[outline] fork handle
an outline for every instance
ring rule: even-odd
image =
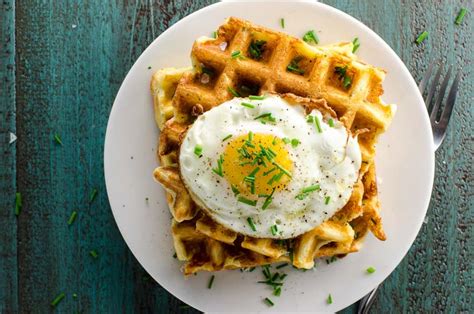
[[[359,301],[357,313],[360,314],[367,314],[375,299],[379,286],[377,286]]]

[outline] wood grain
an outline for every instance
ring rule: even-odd
[[[162,32],[182,17],[214,1],[92,1],[79,4],[75,1],[29,1],[28,5],[11,0],[2,2],[0,14],[0,97],[2,157],[0,163],[0,312],[48,312],[52,310],[50,303],[61,291],[67,295],[57,307],[58,312],[108,313],[113,312],[135,312],[186,313],[196,312],[169,294],[149,277],[128,250],[114,222],[106,196],[103,173],[103,146],[107,119],[116,93],[127,72],[144,49]],[[358,18],[375,31],[397,52],[418,81],[429,63],[439,59],[463,71],[461,89],[448,135],[437,155],[436,179],[427,221],[407,256],[382,286],[373,308],[374,312],[407,312],[420,311],[473,312],[473,222],[474,218],[472,165],[473,147],[473,97],[474,67],[472,63],[473,39],[473,1],[359,1],[329,0],[325,2]],[[13,215],[15,190],[23,194],[23,211],[18,219]],[[423,29],[430,31],[430,38],[419,47],[412,42]],[[462,25],[457,26],[453,23],[461,5],[469,10]],[[17,144],[7,145],[9,130],[18,133]],[[78,218],[70,227],[66,223],[72,210],[78,210]],[[89,204],[89,195],[95,187],[99,192],[97,198]],[[62,137],[63,146],[54,142],[53,137],[57,133]],[[100,254],[96,260],[88,253],[94,249]],[[355,312],[353,306],[343,312]]]

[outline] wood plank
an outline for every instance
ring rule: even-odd
[[[472,35],[474,22],[471,16],[466,16],[462,25],[458,26],[454,24],[454,19],[462,6],[472,13],[474,8],[473,1],[446,2],[442,1],[418,1],[412,0],[401,3],[382,1],[367,1],[351,2],[336,0],[326,2],[358,18],[381,36],[399,55],[417,81],[421,80],[425,70],[432,61],[441,60],[447,64],[452,64],[463,73],[461,87],[456,106],[445,142],[436,154],[436,177],[427,222],[422,228],[412,248],[399,266],[384,283],[373,307],[373,313],[383,312],[389,309],[395,312],[417,311],[452,312],[472,312],[472,296],[473,284],[471,267],[473,250],[472,246],[474,209],[472,205],[473,171],[472,167],[473,145],[472,139],[473,129],[472,125],[473,117],[472,105],[474,74],[472,55],[474,44]],[[424,29],[431,33],[426,42],[418,46],[412,42]]]
[[[175,299],[155,283],[147,281],[145,273],[126,247],[113,219],[106,196],[103,172],[103,145],[108,115],[120,84],[133,63],[154,38],[177,20],[207,4],[196,4],[189,1],[170,4],[158,3],[152,6],[151,1],[123,2],[96,1],[82,5],[72,1],[58,1],[48,2],[36,1],[27,6],[19,6],[17,10],[17,118],[19,139],[18,144],[18,185],[24,196],[24,211],[20,217],[18,250],[19,262],[19,296],[22,312],[47,312],[51,309],[50,302],[62,291],[67,295],[58,306],[59,311],[95,313],[151,311],[158,308],[166,312],[178,307]],[[78,211],[77,221],[69,227],[66,222],[73,209]],[[98,188],[98,196],[92,204],[87,201],[93,188]],[[53,137],[56,133],[61,135],[63,146],[54,142]],[[96,260],[89,253],[93,248],[100,255]]]
[[[18,308],[17,233],[17,219],[14,213],[15,205],[16,179],[15,162],[16,152],[15,143],[10,144],[10,132],[16,133],[15,108],[15,30],[14,26],[15,10],[15,4],[13,0],[0,3],[0,36],[1,40],[0,47],[0,141],[1,145],[0,172],[0,313],[16,312]]]

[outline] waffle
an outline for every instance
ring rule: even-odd
[[[380,205],[378,200],[374,160],[377,137],[386,130],[393,116],[395,106],[385,105],[380,99],[385,71],[360,61],[352,52],[353,43],[341,43],[325,46],[311,46],[294,37],[258,26],[246,21],[231,17],[218,29],[216,38],[200,38],[194,43],[191,54],[193,69],[163,69],[153,75],[151,85],[157,123],[161,131],[159,142],[158,156],[161,166],[155,169],[154,177],[167,190],[167,198],[172,216],[172,231],[177,257],[185,263],[183,272],[187,275],[202,270],[211,271],[250,267],[282,261],[290,262],[297,268],[310,268],[314,266],[314,259],[320,257],[339,256],[358,251],[366,234],[370,230],[379,240],[385,240],[380,214]],[[198,115],[234,97],[235,92],[242,96],[275,93],[281,95],[291,103],[302,105],[309,111],[314,108],[338,118],[353,135],[357,135],[362,155],[360,174],[348,203],[327,221],[314,229],[294,239],[285,240],[259,239],[238,234],[218,224],[205,214],[193,201],[180,178],[178,159],[179,147],[187,129]],[[351,81],[349,87],[336,69],[343,69]],[[256,55],[253,50],[262,41],[266,42]],[[297,61],[299,71],[289,69]]]

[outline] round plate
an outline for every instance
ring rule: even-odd
[[[156,281],[175,296],[193,307],[206,312],[245,311],[312,311],[337,311],[358,300],[386,278],[395,268],[410,248],[422,224],[431,194],[434,172],[434,150],[430,125],[422,98],[413,79],[402,61],[380,37],[357,20],[338,10],[322,4],[305,2],[290,3],[274,2],[225,2],[209,6],[186,17],[161,34],[143,53],[127,75],[117,95],[108,123],[105,145],[105,175],[108,195],[115,219],[126,242],[137,259]],[[156,146],[159,133],[155,124],[149,85],[152,72],[164,67],[181,67],[190,65],[190,50],[195,39],[203,35],[210,35],[229,16],[240,17],[280,31],[280,18],[285,18],[285,32],[301,37],[307,30],[316,29],[322,44],[351,40],[358,36],[362,45],[358,53],[366,62],[385,69],[388,73],[384,84],[385,93],[383,97],[386,103],[396,103],[398,109],[390,129],[380,138],[376,159],[383,221],[388,240],[382,243],[369,234],[362,250],[328,265],[323,261],[318,261],[316,269],[304,272],[288,267],[282,269],[287,273],[281,297],[273,297],[271,287],[255,283],[263,278],[261,272],[224,271],[216,273],[212,290],[206,287],[211,275],[207,272],[185,279],[180,271],[181,263],[173,258],[174,251],[170,231],[170,216],[162,187],[152,179],[152,173],[156,165]],[[268,296],[276,303],[270,308],[262,300]],[[376,267],[376,272],[369,275],[365,270],[370,266]],[[334,302],[330,306],[325,302],[330,293]]]

